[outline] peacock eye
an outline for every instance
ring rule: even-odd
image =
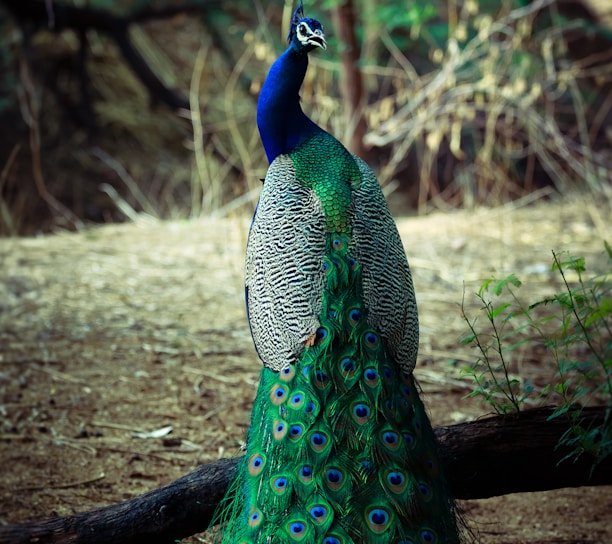
[[[297,31],[299,35],[305,35],[307,31],[307,25],[304,23],[299,23],[297,27]]]

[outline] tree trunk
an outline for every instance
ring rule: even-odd
[[[435,429],[440,445],[440,452],[452,493],[457,499],[473,499],[513,493],[592,485],[612,485],[612,458],[607,458],[593,469],[591,458],[585,453],[577,459],[560,462],[569,452],[568,448],[557,447],[558,440],[568,428],[569,422],[564,416],[547,421],[553,409],[545,408],[523,412],[520,416],[496,416],[476,421]],[[213,519],[216,507],[224,496],[239,459],[223,459],[201,467],[166,486],[118,504],[71,516],[31,523],[0,527],[0,544],[99,544],[111,542],[115,544],[170,544],[180,539],[207,529]],[[606,408],[585,408],[581,423],[586,429],[604,425]]]
[[[363,140],[366,130],[365,120],[363,114],[364,93],[363,78],[358,64],[360,57],[360,45],[355,31],[356,27],[356,15],[353,0],[344,0],[333,10],[335,25],[338,32],[341,49],[339,53],[342,61],[341,82],[341,90],[347,126],[347,131],[345,135],[345,143],[351,152],[366,160]]]

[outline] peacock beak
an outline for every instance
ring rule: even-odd
[[[324,50],[326,50],[327,46],[324,34],[319,30],[317,30],[308,38],[307,43],[316,47],[320,47]]]

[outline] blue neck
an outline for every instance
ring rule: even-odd
[[[306,52],[297,52],[291,45],[275,62],[271,67],[260,94],[257,110],[257,122],[262,142],[270,164],[279,154],[288,154],[307,139],[323,130],[304,114],[299,103],[299,91],[305,75],[308,63],[308,58]]]

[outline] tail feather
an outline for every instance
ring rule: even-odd
[[[252,542],[391,544],[459,542],[453,510],[439,466],[434,435],[412,375],[404,372],[390,356],[383,340],[367,322],[367,310],[361,302],[361,267],[348,254],[349,238],[336,245],[330,235],[327,281],[319,330],[312,346],[306,347],[296,363],[278,372],[263,368],[247,440],[247,453],[238,472],[235,502],[239,505],[227,511],[223,543]]]

